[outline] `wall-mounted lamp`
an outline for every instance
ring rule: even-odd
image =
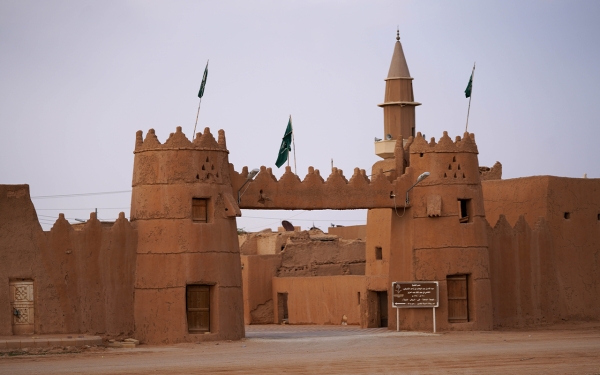
[[[259,172],[259,169],[254,169],[249,172],[246,180],[243,185],[242,185],[238,191],[238,204],[240,204],[241,200],[241,196],[244,194],[247,189],[242,192],[241,191],[244,187],[247,184],[253,180]]]
[[[430,174],[429,172],[425,172],[418,176],[418,177],[416,182],[407,190],[406,195],[406,200],[405,204],[408,205],[409,205],[410,201],[409,200],[409,192],[419,183],[428,177]]]

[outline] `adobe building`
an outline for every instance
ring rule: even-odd
[[[495,327],[522,327],[571,320],[598,320],[600,316],[600,179],[580,179],[540,176],[501,180],[502,166],[480,167],[474,133],[466,133],[453,139],[445,132],[439,139],[426,140],[416,128],[413,83],[398,35],[385,83],[383,140],[375,143],[375,153],[382,158],[368,171],[356,167],[349,178],[336,168],[326,177],[311,166],[302,180],[288,168],[279,180],[264,165],[253,180],[245,166],[240,173],[229,162],[224,131],[220,130],[216,140],[208,128],[188,140],[179,127],[162,144],[152,128],[144,136],[140,130],[135,141],[130,222],[122,215],[111,227],[99,222],[94,215],[76,230],[61,214],[50,231],[42,231],[26,185],[0,185],[0,317],[0,334],[91,333],[111,337],[134,336],[146,343],[169,343],[244,338],[244,324],[267,323],[312,324],[352,324],[368,327],[430,331],[433,324],[432,309],[402,309],[398,327],[391,302],[393,281],[435,281],[439,283],[439,307],[434,311],[438,330],[489,330]],[[327,234],[316,231],[261,233],[238,239],[236,220],[242,209],[368,209],[366,227],[331,228]],[[416,182],[425,171],[430,176]],[[245,183],[243,196],[237,194]]]

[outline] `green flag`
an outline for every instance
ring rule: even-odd
[[[198,95],[199,98],[202,98],[204,93],[206,83],[208,72],[208,60],[206,65],[201,84]]]
[[[293,130],[292,128],[291,115],[284,135],[283,137],[277,160],[275,164],[279,169],[288,159],[289,153],[292,149],[292,136]]]
[[[471,96],[473,80],[473,73],[472,73],[469,80],[467,87],[465,90],[465,97],[468,98]]]

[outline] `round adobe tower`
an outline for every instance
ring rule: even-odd
[[[162,145],[151,128],[142,140],[142,131],[137,131],[132,188],[131,221],[138,231],[135,284],[134,315],[136,337],[145,343],[172,343],[186,341],[237,339],[244,337],[243,309],[240,256],[235,216],[240,216],[240,210],[233,196],[229,170],[229,165],[224,132],[220,130],[217,142],[207,128],[190,142],[182,132],[180,126]]]

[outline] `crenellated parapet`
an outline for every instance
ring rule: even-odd
[[[463,137],[458,136],[457,135],[454,142],[448,135],[448,131],[444,131],[442,136],[436,144],[435,137],[432,137],[429,143],[428,143],[420,132],[417,135],[414,139],[410,147],[410,154],[425,153],[469,153],[478,154],[478,150],[475,141],[475,135],[472,133],[465,132]]]
[[[186,150],[209,151],[222,151],[228,153],[226,146],[225,134],[223,130],[218,130],[218,142],[214,137],[208,127],[204,129],[204,133],[196,133],[196,137],[194,138],[193,142],[188,139],[182,131],[182,127],[177,127],[175,133],[171,133],[169,137],[164,144],[160,143],[154,129],[150,129],[147,134],[144,140],[143,133],[140,129],[136,134],[136,141],[134,153],[139,153],[147,151],[174,150]]]
[[[404,199],[393,199],[396,194],[402,195],[411,185],[410,173],[403,175],[391,182],[381,169],[369,179],[364,169],[355,168],[352,176],[348,180],[341,169],[333,168],[326,180],[321,175],[319,170],[310,166],[304,180],[292,172],[289,165],[279,180],[272,174],[272,169],[262,166],[259,173],[254,180],[246,185],[241,191],[240,208],[253,209],[352,209],[381,208],[404,207]],[[245,181],[248,174],[247,167],[244,167],[241,173],[236,172],[231,164],[231,170],[234,192],[238,192]]]
[[[240,191],[240,208],[255,209],[361,209],[404,207],[404,197],[406,192],[415,181],[417,176],[425,171],[430,172],[430,177],[422,182],[421,186],[430,185],[480,184],[477,154],[478,153],[473,134],[465,133],[464,137],[457,137],[453,142],[445,131],[437,144],[434,138],[428,143],[420,133],[403,141],[400,136],[396,141],[393,160],[378,162],[374,167],[373,174],[370,179],[364,169],[355,168],[353,175],[348,180],[341,169],[334,168],[326,179],[321,176],[319,170],[309,167],[307,175],[302,179],[291,171],[288,166],[279,180],[272,174],[272,169],[262,166],[255,179],[239,191],[246,181],[249,169],[245,166],[239,174],[230,165],[230,172],[234,194]],[[409,167],[405,167],[404,158],[410,158]]]
[[[445,184],[449,185],[458,184],[480,184],[480,178],[478,156],[478,151],[474,134],[465,132],[463,137],[457,136],[454,141],[449,137],[446,131],[437,143],[434,137],[428,143],[419,131],[409,147],[410,166],[416,169],[430,172],[430,177],[421,184],[425,185],[430,184]]]
[[[181,127],[177,127],[175,133],[171,133],[165,143],[161,143],[155,133],[154,129],[150,129],[144,139],[142,131],[137,132],[136,137],[133,182],[133,186],[180,183],[206,183],[229,184],[228,167],[228,153],[224,131],[220,129],[216,140],[208,128],[205,128],[204,133],[197,133],[193,141],[189,140],[182,131]]]

